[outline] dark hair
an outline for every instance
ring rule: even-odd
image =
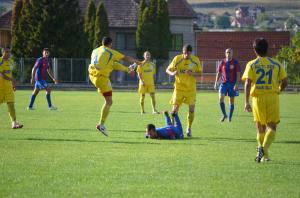
[[[192,46],[188,44],[187,44],[183,46],[183,50],[185,50],[189,52],[192,52]]]
[[[49,53],[49,48],[43,48],[43,51],[48,51]]]
[[[253,48],[258,55],[263,57],[264,56],[268,55],[267,54],[268,48],[268,43],[266,39],[262,38],[258,38],[254,40],[253,44]]]
[[[153,130],[156,131],[156,129],[155,125],[151,124],[148,124],[147,127],[147,131]]]
[[[112,43],[112,39],[109,37],[103,37],[102,41],[102,45],[106,46]]]

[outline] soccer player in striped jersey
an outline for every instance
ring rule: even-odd
[[[31,96],[29,106],[26,108],[29,110],[34,110],[33,106],[36,97],[39,93],[40,90],[45,89],[46,91],[46,98],[48,105],[49,110],[56,110],[57,108],[52,105],[51,98],[51,89],[48,85],[46,81],[46,71],[55,84],[59,83],[58,82],[54,77],[51,67],[51,64],[49,58],[50,52],[48,48],[44,48],[42,52],[42,57],[38,58],[35,63],[34,67],[32,68],[32,72],[31,83],[32,85],[35,81],[35,86],[33,92]]]
[[[220,120],[222,123],[228,117],[226,111],[224,100],[225,96],[228,95],[230,99],[229,102],[230,102],[229,115],[229,122],[231,122],[234,109],[234,99],[238,92],[238,87],[236,83],[240,80],[240,68],[239,64],[237,60],[233,59],[233,49],[229,48],[225,50],[225,54],[226,58],[222,60],[218,66],[216,78],[214,88],[217,89],[217,85],[219,81],[220,77],[221,79],[221,83],[219,87],[219,101],[221,110],[223,115],[221,119]]]
[[[18,129],[23,127],[23,125],[17,122],[16,119],[16,114],[14,102],[14,91],[16,90],[15,81],[12,75],[12,71],[10,65],[10,49],[8,48],[3,48],[2,51],[2,57],[0,57],[0,105],[3,103],[7,103],[9,115],[12,123],[12,126],[11,124],[12,129]]]
[[[182,54],[175,56],[165,72],[171,76],[175,76],[174,90],[172,98],[170,102],[173,106],[173,111],[177,113],[179,111],[179,107],[184,103],[189,106],[189,112],[187,116],[187,120],[188,124],[186,131],[188,137],[192,137],[192,132],[191,127],[194,119],[194,115],[196,99],[196,77],[199,77],[201,75],[202,69],[199,58],[196,56],[192,55],[192,46],[190,45],[183,46]]]
[[[156,71],[155,66],[155,65],[151,60],[151,55],[149,51],[145,51],[143,57],[144,55],[144,60],[137,68],[137,72],[139,80],[139,85],[138,92],[140,95],[140,100],[141,114],[145,114],[144,103],[145,97],[145,93],[150,93],[152,108],[152,114],[159,114],[159,113],[156,109],[155,90],[154,79],[154,75]]]
[[[242,78],[245,82],[245,111],[249,112],[253,111],[254,121],[256,121],[258,150],[255,160],[256,162],[269,161],[269,149],[271,144],[274,140],[276,132],[276,125],[280,122],[279,111],[279,93],[284,90],[288,83],[287,78],[287,73],[280,62],[267,56],[268,46],[267,40],[263,38],[254,39],[253,46],[254,50],[257,56],[257,58],[247,63],[245,71]],[[249,99],[251,95],[253,108],[252,109]]]
[[[158,139],[183,139],[184,135],[183,136],[182,126],[179,118],[177,112],[173,112],[172,115],[172,117],[175,121],[174,125],[173,123],[172,123],[168,112],[166,110],[164,113],[166,123],[166,127],[156,128],[154,124],[148,124],[146,128],[145,138]]]
[[[99,122],[96,126],[96,129],[106,136],[108,136],[107,130],[104,125],[109,113],[110,108],[112,105],[112,86],[109,78],[112,71],[114,70],[118,70],[126,72],[130,74],[134,74],[134,66],[126,67],[118,62],[122,60],[131,63],[136,64],[140,64],[140,62],[131,57],[124,55],[117,51],[112,48],[112,39],[109,37],[104,37],[102,40],[102,46],[99,47],[93,50],[91,57],[91,62],[88,69],[89,73],[89,77],[91,81],[97,89],[99,94],[101,94],[104,98],[105,102],[102,107],[101,114]]]

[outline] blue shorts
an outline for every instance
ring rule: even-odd
[[[219,88],[219,93],[224,94],[226,96],[228,95],[230,97],[235,97],[236,95],[236,91],[234,89],[235,84],[231,83],[222,83]]]
[[[35,88],[40,89],[44,89],[48,87],[48,85],[46,81],[44,80],[39,80],[41,81],[36,81],[35,84]]]

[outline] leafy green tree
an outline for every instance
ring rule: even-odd
[[[289,17],[285,22],[285,29],[289,30],[292,29],[294,24],[296,24],[296,19],[293,17]]]
[[[84,31],[86,35],[88,41],[89,47],[88,45],[88,50],[90,53],[93,49],[94,40],[95,36],[95,18],[96,10],[95,5],[93,0],[89,0],[87,10],[85,14],[84,21]]]
[[[141,0],[139,5],[138,16],[138,21],[136,33],[136,42],[137,56],[138,58],[142,58],[143,57],[143,53],[145,49],[144,42],[143,21],[143,13],[146,6],[145,0]]]
[[[97,47],[101,45],[102,38],[105,36],[109,36],[109,24],[106,9],[105,11],[104,3],[101,1],[97,7],[96,13],[95,24],[95,29],[94,44],[94,48]]]
[[[157,36],[158,35],[159,23],[157,15],[158,7],[158,0],[150,0],[149,3],[149,8],[146,19],[144,17],[145,22],[149,27],[150,28],[146,31],[150,34],[146,37],[149,39],[149,43],[150,45],[148,46],[149,50],[151,53],[153,58],[157,58],[158,54],[158,48],[159,42]]]
[[[221,15],[223,16],[217,16],[215,20],[215,27],[218,28],[225,29],[230,27],[230,20],[229,16],[225,15]]]
[[[157,20],[158,22],[158,41],[157,58],[160,59],[168,59],[169,57],[169,50],[171,46],[171,38],[170,25],[168,9],[168,5],[166,1],[164,0],[158,0]]]
[[[287,65],[287,70],[289,82],[293,84],[300,84],[300,66],[299,68],[300,62],[300,33],[296,33],[292,38],[290,46],[286,46],[281,49],[278,54],[277,57],[280,61],[285,61]]]
[[[15,57],[21,57],[22,55],[23,43],[25,42],[24,37],[22,40],[22,31],[20,27],[20,18],[22,17],[21,13],[23,5],[23,0],[16,0],[13,5],[12,10],[12,19],[11,23],[12,29],[11,27],[12,33],[12,38],[11,42],[12,52],[13,53]]]

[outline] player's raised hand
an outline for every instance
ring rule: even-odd
[[[246,103],[245,106],[244,110],[247,112],[252,112],[252,108],[250,104],[248,103]]]

